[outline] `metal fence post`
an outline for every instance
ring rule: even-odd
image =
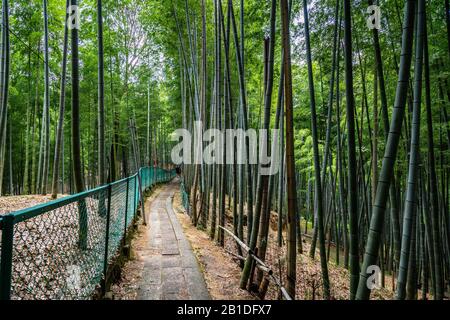
[[[150,178],[151,187],[153,188],[154,184],[155,184],[154,177],[154,168],[150,168],[150,174],[149,172]]]
[[[136,194],[137,196],[137,176],[135,176],[134,179],[134,189],[133,206],[133,216],[136,217],[137,205]]]
[[[138,195],[138,199],[137,203],[141,202],[141,210],[140,210],[143,220],[143,224],[146,225],[147,225],[146,217],[145,212],[145,205],[144,200],[145,202],[145,197],[143,193],[146,190],[143,190],[142,179],[143,181],[141,174],[142,176],[142,172],[140,169],[137,174],[138,190],[139,191]]]
[[[107,208],[106,223],[105,245],[104,265],[104,269],[103,271],[104,275],[103,292],[104,293],[106,293],[107,277],[108,260],[109,242],[110,221],[111,209],[111,200],[112,186],[113,185],[109,184],[107,190],[108,204]]]
[[[2,245],[1,255],[0,274],[0,300],[10,300],[11,294],[12,270],[13,241],[14,229],[13,231],[15,215],[9,214],[4,216],[2,222],[2,239],[1,237]]]
[[[126,195],[125,212],[125,217],[124,234],[124,242],[126,238],[127,229],[127,225],[128,211],[128,206],[129,188],[129,178],[127,178],[126,185]]]
[[[146,179],[145,168],[143,168],[141,172],[142,187],[145,193],[146,185]]]
[[[144,187],[144,191],[148,188],[149,184],[148,177],[148,172],[147,168],[144,169],[145,175],[145,180]]]

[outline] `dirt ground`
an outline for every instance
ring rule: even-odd
[[[193,226],[181,203],[180,193],[176,191],[173,206],[178,218],[198,260],[206,281],[208,289],[212,299],[223,300],[253,300],[257,298],[248,292],[239,288],[241,270],[236,259],[229,252],[236,252],[236,246],[234,241],[231,237],[225,236],[225,248],[218,246],[215,241],[210,240],[208,231],[198,229]],[[322,279],[321,275],[319,251],[317,249],[315,259],[309,257],[309,239],[304,238],[302,244],[304,253],[298,254],[296,290],[296,299],[317,300],[322,299]],[[132,259],[126,263],[122,271],[122,277],[120,283],[113,285],[112,289],[115,299],[137,299],[137,288],[143,269],[143,263],[136,253],[143,247],[148,238],[141,225],[132,242]],[[349,272],[342,265],[338,266],[331,259],[328,265],[332,299],[349,299]],[[285,275],[285,247],[279,248],[276,243],[275,223],[271,220],[271,227],[269,235],[269,243],[265,261],[274,271],[275,275],[280,279],[280,274]],[[391,276],[386,276],[386,287],[373,292],[372,299],[393,299]],[[279,289],[271,282],[265,299],[278,299]],[[231,220],[228,219],[227,228],[231,230]],[[152,195],[151,199],[159,193],[157,189]],[[286,279],[282,275],[281,282],[285,283]],[[147,201],[147,206],[151,202]]]
[[[218,246],[208,237],[209,231],[203,231],[193,227],[189,217],[185,213],[180,201],[180,194],[176,193],[174,199],[174,207],[178,212],[178,216],[199,260],[203,266],[206,280],[212,296],[218,299],[234,299],[234,291],[242,299],[255,299],[249,292],[239,289],[239,281],[241,270],[238,266],[237,260],[232,257],[229,252],[237,253],[236,242],[229,236],[225,235],[225,249]],[[303,251],[297,255],[296,300],[318,300],[323,299],[321,270],[319,250],[317,248],[314,260],[309,256],[310,244],[307,238],[303,236],[302,247]],[[268,245],[265,262],[270,266],[276,276],[284,286],[286,282],[286,246],[278,247],[277,242],[277,212],[272,212],[271,216]],[[349,300],[349,271],[343,267],[342,259],[340,265],[336,265],[331,252],[331,258],[328,263],[331,296],[332,300]],[[385,280],[385,287],[372,292],[371,298],[376,300],[393,299],[392,282],[391,277],[386,275]],[[271,281],[265,300],[278,300],[280,292],[277,286]],[[232,213],[227,207],[227,229],[232,231]],[[285,229],[282,234],[285,240]],[[229,203],[228,196],[225,203]]]
[[[209,238],[208,232],[195,228],[192,224],[189,216],[185,214],[184,209],[181,204],[180,193],[176,192],[174,198],[174,209],[186,235],[192,246],[204,275],[211,298],[222,300],[228,299],[247,300],[256,298],[247,291],[239,289],[240,269],[236,259],[229,252],[236,252],[235,241],[226,235],[225,249],[219,246]],[[111,290],[116,300],[132,300],[137,299],[138,284],[142,276],[143,262],[139,255],[148,240],[148,235],[144,226],[140,223],[132,241],[131,259],[122,268],[120,281],[112,286]],[[303,237],[303,253],[298,255],[297,272],[297,282],[296,299],[322,299],[322,283],[319,253],[317,249],[315,260],[309,257],[309,239]],[[341,265],[337,266],[332,258],[328,263],[332,299],[348,299],[349,289],[349,271]],[[276,222],[272,221],[269,236],[269,243],[266,258],[266,262],[278,277],[285,274],[285,247],[279,248],[276,244]],[[47,202],[52,200],[49,196],[29,195],[27,196],[16,196],[0,197],[0,215]],[[392,277],[387,275],[385,279],[385,288],[373,291],[372,299],[393,299],[392,282]],[[279,291],[275,285],[270,284],[266,299],[278,299]],[[161,188],[157,187],[152,193],[145,206],[150,206],[151,201],[157,196]],[[227,228],[231,230],[231,219],[228,219]],[[277,220],[275,212],[271,220]],[[58,199],[64,196],[58,194]],[[284,276],[280,281],[285,282]],[[231,212],[227,212],[230,217]]]
[[[50,195],[23,195],[21,196],[4,196],[0,197],[0,215],[4,215],[15,211],[31,207],[44,203],[48,202],[53,200]],[[68,195],[58,194],[57,200]]]
[[[184,210],[181,203],[180,193],[176,192],[174,198],[174,209],[186,235],[191,244],[199,262],[204,275],[211,298],[215,300],[251,300],[256,299],[250,293],[239,288],[240,276],[241,271],[235,259],[221,247],[217,245],[208,237],[207,233],[193,226],[189,216],[185,214]]]

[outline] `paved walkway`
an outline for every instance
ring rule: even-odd
[[[173,195],[179,185],[176,181],[164,186],[157,196],[146,208],[149,225],[148,232],[149,236],[146,253],[143,257],[144,261],[144,269],[142,279],[138,289],[138,299],[143,300],[178,300],[182,299],[191,300],[209,300],[210,298],[204,279],[195,256],[172,207],[172,201]]]

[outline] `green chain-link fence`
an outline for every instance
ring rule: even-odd
[[[16,212],[0,217],[0,299],[89,299],[100,287],[109,271],[110,265],[120,253],[120,246],[135,218],[140,199],[139,180],[140,176],[143,191],[157,183],[170,181],[175,175],[175,171],[149,167],[139,169],[139,173],[119,181],[104,186]]]

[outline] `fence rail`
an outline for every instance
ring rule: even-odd
[[[282,295],[285,300],[292,300],[286,289],[283,286],[280,280],[275,277],[271,268],[263,261],[257,256],[255,252],[250,249],[250,247],[237,237],[234,233],[227,229],[221,226],[218,226],[228,234],[235,240],[237,245],[239,245],[255,262],[254,266],[263,272],[267,274],[268,278],[264,278],[268,281],[268,279],[272,280],[276,286],[278,286]],[[262,293],[260,291],[260,297],[264,297],[266,293],[268,285],[267,281]],[[243,261],[247,258],[232,253],[235,257]],[[254,267],[253,269],[252,274],[254,271]],[[253,277],[251,275],[250,279]]]
[[[110,184],[33,207],[14,212],[0,217],[0,300],[41,299],[90,299],[106,280],[111,264],[119,255],[121,246],[135,218],[142,192],[158,183],[170,181],[175,175],[175,170],[147,167],[141,169],[134,175]]]

